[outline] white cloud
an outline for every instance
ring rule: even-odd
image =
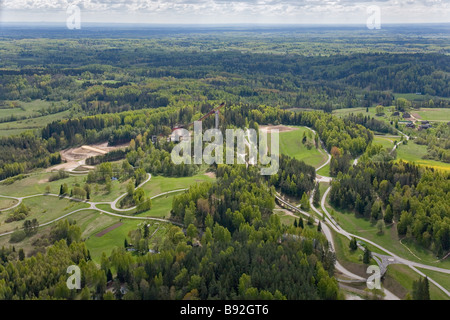
[[[72,4],[79,6],[84,20],[92,22],[116,22],[119,16],[121,22],[189,23],[250,23],[254,22],[265,23],[364,23],[366,16],[365,9],[370,5],[375,4],[380,6],[382,14],[382,20],[386,22],[450,22],[450,1],[445,0],[335,0],[167,0],[38,0],[3,0],[0,5],[0,20],[5,21],[18,21],[27,17],[26,21],[65,21],[65,9]]]

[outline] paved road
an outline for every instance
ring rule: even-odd
[[[330,227],[337,232],[350,240],[353,236],[354,237],[372,245],[388,254],[386,255],[375,253],[372,254],[374,259],[379,264],[381,273],[385,273],[389,264],[403,264],[407,265],[416,272],[425,277],[425,275],[416,268],[421,268],[444,273],[450,274],[450,270],[448,269],[432,266],[407,260],[396,255],[385,248],[365,238],[350,233],[341,228],[331,215],[326,208],[325,203],[328,195],[331,189],[331,185],[325,192],[321,200],[321,207],[325,215],[325,223],[322,223],[322,229],[332,245],[333,245],[331,233],[328,227]],[[310,205],[313,211],[323,218],[323,213],[316,209],[313,203],[314,189],[310,198]],[[429,281],[436,285],[440,289],[450,297],[450,292],[434,280],[428,277]],[[350,276],[348,270],[344,273],[341,266],[337,261],[336,266],[338,270],[356,280],[361,277],[356,275]],[[398,132],[409,141],[410,137],[398,129]],[[391,152],[395,150],[402,141],[396,143]],[[359,156],[354,160],[353,164],[356,165],[358,162]],[[324,181],[322,176],[318,176],[317,181]],[[329,179],[327,182],[333,181],[331,177],[325,177]],[[385,297],[395,297],[394,295],[390,294]],[[296,209],[300,211],[297,207]]]
[[[111,203],[111,208],[114,210],[124,212],[135,209],[136,207],[136,206],[129,208],[124,209],[118,208],[117,207],[117,202],[121,199],[127,195],[127,192],[121,195]],[[135,190],[140,187],[144,185],[146,183],[151,179],[151,174],[147,173],[147,179],[140,184],[135,188]]]
[[[149,217],[137,216],[123,215],[111,212],[98,208],[97,205],[102,204],[107,204],[111,205],[121,199],[125,195],[121,195],[116,199],[112,202],[93,202],[82,200],[76,198],[70,197],[63,197],[66,199],[70,200],[84,203],[89,204],[89,207],[75,210],[48,222],[39,225],[39,227],[43,227],[49,225],[69,216],[75,213],[86,210],[93,210],[97,211],[113,216],[121,218],[141,220],[151,220],[169,223],[183,227],[185,226],[180,223],[173,221],[161,218]],[[18,197],[6,196],[0,195],[0,197],[13,199],[18,200],[18,203],[6,209],[2,210],[3,211],[12,209],[18,206],[22,201],[24,199],[41,196],[49,196],[61,198],[60,195],[48,193],[42,194],[36,194],[22,197]],[[150,198],[152,199],[163,196],[169,194],[189,190],[187,189],[178,189],[161,193],[156,195]],[[0,237],[12,234],[16,230],[5,232],[0,234]],[[148,178],[143,182],[137,188],[148,182],[151,178],[151,174],[148,174]],[[131,208],[117,210],[125,212],[133,210],[135,207]]]

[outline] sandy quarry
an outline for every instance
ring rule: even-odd
[[[298,130],[298,128],[286,126],[284,125],[260,125],[259,128],[261,131],[266,132],[276,129],[280,132],[286,132],[291,131]]]
[[[88,145],[84,145],[80,147],[67,149],[60,152],[63,163],[46,169],[47,172],[54,171],[63,170],[68,171],[72,171],[80,166],[85,170],[93,169],[93,167],[85,165],[85,160],[90,157],[101,155],[105,154],[113,150],[127,147],[129,143],[113,146],[108,146],[106,141],[104,143]]]

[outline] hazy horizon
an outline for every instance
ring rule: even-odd
[[[450,1],[442,0],[382,0],[378,1],[366,0],[263,0],[170,0],[166,1],[154,0],[114,0],[110,1],[102,0],[43,0],[39,1],[23,0],[2,0],[0,4],[0,22],[38,22],[42,23],[59,22],[64,23],[70,15],[67,10],[70,6],[76,6],[82,23],[116,23],[149,24],[201,24],[261,24],[265,25],[284,24],[300,25],[309,24],[347,24],[352,25],[365,24],[371,14],[369,7],[378,6],[382,24],[429,23],[450,23]]]

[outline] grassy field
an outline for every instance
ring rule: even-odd
[[[138,228],[145,222],[140,221],[124,219],[120,221],[122,225],[108,232],[100,237],[95,236],[101,231],[119,222],[119,220],[113,221],[109,224],[104,223],[100,225],[95,225],[99,227],[92,230],[91,234],[87,237],[86,244],[91,254],[92,259],[99,264],[102,253],[105,252],[108,257],[114,247],[124,247],[124,239],[128,236],[129,232]],[[157,236],[161,237],[163,232],[168,229],[169,224],[159,222],[147,221],[145,223],[150,224],[150,235],[160,226]]]
[[[412,291],[412,282],[421,276],[405,265],[390,265],[382,283],[383,286],[400,298],[403,299],[407,293]],[[363,277],[368,277],[366,272],[367,266],[361,262],[362,252],[361,250],[351,251],[348,246],[349,240],[343,236],[332,231],[336,252],[336,256],[340,263],[348,270]],[[448,297],[437,287],[430,283],[430,291],[431,299],[440,300],[448,300]],[[432,278],[445,287],[445,283],[447,286],[449,278],[443,279],[447,275],[440,273],[438,273],[440,277]],[[370,251],[374,249],[373,247],[369,246]],[[372,264],[376,264],[373,260]]]
[[[317,175],[318,174],[322,176],[329,177],[330,175],[330,165],[328,164],[322,168],[321,169],[317,171]]]
[[[386,287],[390,290],[400,298],[404,298],[404,294],[408,292],[411,293],[412,291],[413,281],[417,281],[421,276],[409,267],[405,265],[389,265],[386,273],[384,283],[389,285]],[[430,298],[433,300],[449,300],[448,296],[438,288],[434,284],[430,283]],[[399,289],[398,285],[402,286]]]
[[[385,150],[386,148],[392,150],[392,149],[394,146],[394,141],[399,141],[400,137],[398,135],[397,137],[393,136],[381,136],[378,135],[374,136],[373,144],[376,145],[382,145]]]
[[[419,165],[422,165],[432,167],[436,169],[445,170],[450,170],[450,164],[434,160],[422,159],[422,157],[428,153],[427,146],[423,145],[418,145],[413,142],[409,141],[406,145],[401,144],[397,149],[397,159],[401,159],[409,162],[413,162]]]
[[[60,185],[66,183],[71,188],[77,183],[83,186],[87,177],[86,175],[72,176],[72,175],[67,178],[51,182],[48,182],[49,177],[54,173],[50,173],[41,171],[34,172],[27,177],[25,179],[19,180],[10,185],[0,185],[0,195],[15,196],[19,197],[37,194],[46,192],[46,187],[50,185],[50,193],[59,194]],[[121,182],[117,181],[112,181],[112,185],[111,192],[106,192],[104,184],[95,184],[91,185],[91,201],[95,202],[112,201],[122,194],[126,192],[126,185],[128,181]]]
[[[326,157],[325,153],[321,153],[319,150],[314,147],[308,150],[308,149],[302,142],[303,134],[305,133],[308,140],[314,144],[314,134],[308,128],[304,127],[296,127],[295,126],[296,130],[290,131],[280,132],[279,136],[280,138],[280,152],[287,155],[297,159],[305,162],[305,163],[314,167],[318,167],[319,166],[326,161],[327,157]],[[307,137],[311,133],[312,138]]]
[[[187,188],[192,185],[196,183],[200,183],[208,181],[214,181],[214,179],[202,173],[189,177],[170,177],[156,176],[152,176],[151,180],[142,187],[146,193],[147,196],[151,197],[159,194],[165,192],[180,189]]]
[[[328,211],[334,210],[334,217],[340,226],[348,232],[368,239],[382,246],[400,256],[409,260],[436,266],[443,268],[450,268],[450,259],[447,259],[441,262],[437,262],[435,256],[432,252],[417,245],[412,241],[408,241],[402,240],[401,244],[395,225],[384,227],[384,232],[379,234],[376,226],[366,219],[355,217],[354,213],[349,212],[345,212],[336,209],[327,204]]]
[[[4,198],[0,197],[0,210],[6,209],[9,208],[17,203],[18,201],[14,199]]]
[[[138,214],[138,216],[145,216],[162,218],[169,219],[170,217],[170,212],[172,208],[172,204],[173,198],[177,195],[181,193],[182,192],[178,193],[173,193],[159,197],[156,198],[152,200],[152,206],[151,210]]]
[[[412,111],[412,114],[417,115],[420,117],[415,116],[420,120],[441,121],[450,121],[450,109],[444,108],[420,108],[422,109]]]
[[[449,290],[450,292],[450,276],[447,274],[439,272],[426,269],[418,268],[419,270],[432,279],[437,282],[447,290]]]
[[[274,212],[275,214],[279,215],[281,223],[288,226],[293,225],[295,218],[292,216],[284,212],[284,210],[279,209],[275,209]]]
[[[27,116],[31,116],[33,117],[41,115],[40,110],[46,110],[52,107],[52,103],[56,107],[66,106],[68,100],[56,101],[49,101],[37,99],[29,102],[17,101],[5,100],[3,106],[0,106],[0,118],[4,118],[13,115],[18,117]],[[11,103],[16,103],[20,106],[12,108],[10,106]]]
[[[42,128],[44,126],[49,123],[63,119],[71,118],[71,110],[66,110],[61,112],[33,118],[21,120],[10,122],[6,122],[0,123],[0,136],[6,136],[18,134],[24,131],[29,130]]]
[[[28,198],[23,200],[23,203],[30,209],[30,213],[27,217],[28,220],[36,218],[40,224],[46,223],[72,211],[83,208],[90,207],[85,203],[72,201],[62,198],[47,196],[36,196],[38,197]],[[0,213],[0,233],[11,231],[17,228],[21,228],[23,224],[24,220],[7,223],[5,221],[14,209]]]

